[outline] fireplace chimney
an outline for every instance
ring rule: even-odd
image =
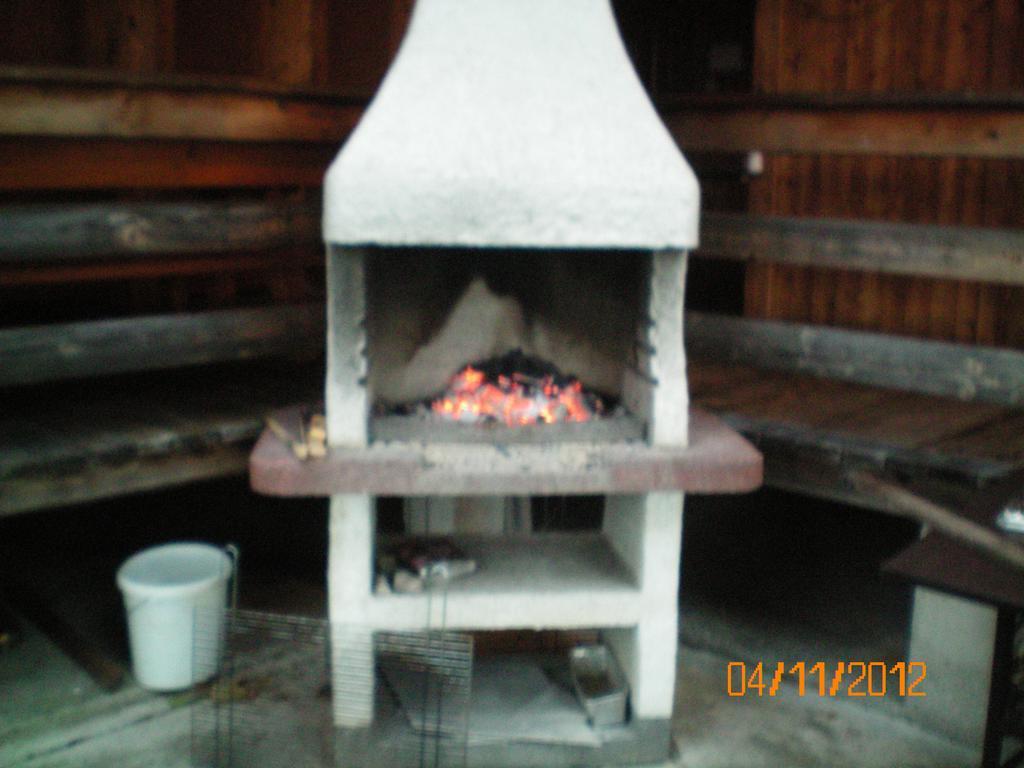
[[[366,114],[328,172],[325,186],[324,237],[328,243],[344,246],[389,245],[549,248],[688,249],[697,245],[699,191],[695,177],[654,110],[628,59],[608,0],[418,0],[399,53]]]

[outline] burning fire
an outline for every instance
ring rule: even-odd
[[[449,420],[472,423],[494,420],[513,426],[572,421],[577,422],[588,421],[598,410],[589,404],[581,383],[577,379],[560,386],[551,375],[537,378],[518,373],[497,376],[496,382],[489,382],[485,373],[468,365],[453,378],[444,397],[433,402],[431,407],[434,412]]]

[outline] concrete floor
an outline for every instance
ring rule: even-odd
[[[903,720],[889,703],[871,699],[853,700],[808,695],[801,697],[794,685],[781,684],[775,697],[727,697],[725,683],[728,660],[716,655],[682,646],[674,718],[674,735],[678,753],[673,765],[689,768],[780,767],[827,766],[834,768],[948,767],[977,765],[977,758],[968,749],[922,730]]]
[[[690,768],[766,766],[950,767],[973,765],[975,757],[963,748],[903,721],[893,707],[813,696],[800,697],[794,687],[783,683],[775,697],[728,697],[725,680],[728,660],[714,653],[681,646],[673,731],[677,753],[671,765]],[[27,768],[90,768],[160,766],[183,768],[189,767],[192,718],[186,697],[151,695],[130,684],[115,694],[106,694],[92,686],[48,640],[29,628],[21,645],[0,655],[0,766]]]
[[[802,697],[786,683],[773,698],[731,698],[726,693],[726,671],[729,660],[904,659],[908,614],[901,586],[878,581],[878,563],[896,536],[879,521],[815,507],[801,518],[792,498],[761,496],[751,500],[694,499],[688,508],[680,657],[673,732],[677,749],[672,765],[699,768],[758,766],[969,766],[978,763],[972,752],[904,721],[899,700]],[[0,525],[0,568],[25,576],[46,604],[105,648],[117,649],[124,645],[123,613],[112,575],[117,564],[130,553],[154,542],[181,539],[238,542],[249,559],[243,582],[243,605],[256,610],[323,615],[324,509],[296,502],[280,505],[247,496],[243,486],[224,483],[171,494],[121,500],[68,515],[45,514],[9,519]],[[129,684],[113,695],[104,692],[26,621],[22,644],[0,652],[0,768],[97,768],[111,766],[190,767],[192,712],[186,697],[152,695]],[[293,553],[292,560],[281,564],[280,552]],[[268,560],[281,571],[261,567]],[[800,529],[799,538],[784,533]]]

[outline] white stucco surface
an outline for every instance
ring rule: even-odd
[[[347,245],[422,245],[682,249],[696,246],[699,192],[695,177],[653,108],[625,52],[608,0],[418,0],[403,46],[366,114],[329,170],[325,181],[324,234],[326,242]]]

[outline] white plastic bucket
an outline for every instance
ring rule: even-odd
[[[158,691],[181,690],[208,679],[217,671],[223,644],[224,614],[227,602],[227,587],[233,571],[233,560],[225,550],[203,543],[183,542],[163,545],[144,550],[129,558],[117,572],[117,583],[123,595],[126,608],[133,672],[139,686]]]

